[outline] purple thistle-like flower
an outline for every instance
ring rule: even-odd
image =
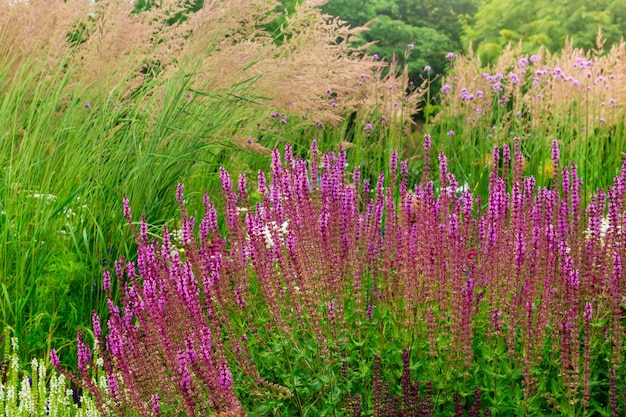
[[[448,84],[446,84],[442,86],[442,91],[443,93],[447,93],[451,90],[451,86]]]
[[[280,124],[283,125],[287,124],[287,117],[285,117],[280,120]]]
[[[429,72],[433,69],[431,67],[427,65],[427,66],[424,67],[424,72],[428,73]]]
[[[455,136],[455,132],[453,130],[449,130],[451,131],[448,131],[448,136]]]
[[[365,132],[373,131],[373,125],[371,123],[367,123],[365,127],[363,129],[364,133]]]
[[[414,48],[414,44],[410,43],[408,44],[407,45],[407,49],[409,50],[413,50]]]
[[[454,60],[452,59],[456,58],[456,54],[452,52],[450,52],[446,54],[446,59],[449,60]]]

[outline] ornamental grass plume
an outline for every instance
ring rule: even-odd
[[[624,265],[626,254],[626,164],[607,192],[598,192],[586,210],[579,196],[582,184],[575,165],[555,170],[555,189],[537,187],[533,178],[522,178],[524,158],[517,138],[513,148],[494,149],[488,201],[484,204],[467,189],[461,191],[444,155],[440,153],[437,183],[428,178],[412,188],[407,183],[407,168],[393,152],[387,175],[381,172],[375,185],[361,180],[359,168],[348,174],[345,152],[320,154],[313,142],[309,162],[297,157],[288,145],[283,156],[274,150],[270,177],[259,171],[256,193],[249,193],[246,176],[241,176],[236,187],[226,170],[221,169],[222,203],[216,206],[205,194],[203,219],[199,222],[187,212],[182,185],[176,191],[182,217],[179,244],[174,245],[169,228],[164,228],[160,242],[151,239],[145,218],[136,231],[127,201],[123,210],[138,242],[137,261],[118,261],[115,273],[123,294],[119,307],[111,303],[106,336],[94,317],[95,349],[89,350],[79,334],[79,368],[82,385],[91,392],[103,411],[148,415],[155,406],[163,416],[171,412],[245,414],[258,405],[250,392],[265,393],[294,415],[329,407],[391,416],[402,407],[432,412],[459,409],[458,393],[471,415],[479,415],[481,407],[497,411],[505,402],[516,413],[556,412],[569,415],[594,406],[618,411],[625,384],[623,302],[626,292]],[[384,371],[402,359],[405,375],[399,380],[383,380]],[[553,150],[555,167],[561,166],[556,141]],[[610,225],[603,235],[600,222],[605,214]],[[416,389],[410,380],[431,381]],[[112,278],[107,273],[104,284],[109,292]],[[420,362],[417,371],[410,368],[413,361]]]
[[[442,98],[445,110],[439,118],[456,114],[473,127],[499,119],[513,129],[523,121],[525,132],[543,133],[550,135],[569,133],[566,129],[581,130],[609,129],[619,124],[624,112],[626,96],[624,57],[626,44],[616,44],[608,51],[603,51],[601,34],[598,39],[598,49],[592,52],[574,48],[570,42],[557,54],[551,54],[543,48],[530,58],[522,53],[521,45],[509,45],[495,64],[485,67],[481,65],[480,58],[470,49],[467,55],[458,57],[455,61],[450,75],[443,81]],[[503,128],[502,133],[508,135],[509,130]],[[564,123],[569,120],[569,127]]]
[[[405,110],[401,115],[407,122],[420,104],[425,89],[416,89],[407,95],[408,78],[395,72],[395,65],[376,61],[368,55],[366,47],[354,48],[352,40],[367,28],[350,28],[342,21],[322,13],[320,6],[325,2],[310,0],[299,2],[291,12],[277,1],[268,0],[202,1],[192,9],[189,1],[173,0],[154,2],[141,10],[133,1],[45,0],[14,1],[2,0],[0,6],[0,62],[7,62],[10,70],[4,82],[19,77],[20,69],[27,68],[33,77],[46,82],[60,73],[68,76],[66,91],[77,88],[93,98],[96,94],[107,95],[114,91],[126,102],[144,88],[162,89],[153,93],[159,97],[174,72],[184,70],[190,75],[190,90],[197,99],[237,91],[240,95],[269,104],[272,109],[295,115],[314,127],[314,121],[336,123],[357,107],[367,115],[376,113],[391,118],[391,108],[380,108],[380,103],[403,102]],[[162,82],[155,86],[149,82],[156,79]]]

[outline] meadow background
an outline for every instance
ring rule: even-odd
[[[624,123],[626,92],[625,6],[622,1],[558,2],[485,0],[175,1],[12,1],[0,2],[0,323],[4,329],[0,377],[0,413],[7,415],[347,415],[351,416],[626,415],[626,375],[622,366],[626,312],[626,187]]]

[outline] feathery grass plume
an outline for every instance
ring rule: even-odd
[[[225,233],[220,231],[215,207],[206,196],[204,218],[198,223],[188,211],[181,184],[176,192],[182,219],[178,245],[165,227],[161,243],[150,241],[145,223],[136,231],[126,199],[123,210],[139,244],[137,262],[118,262],[117,274],[123,291],[120,307],[110,302],[109,334],[100,338],[109,391],[98,389],[92,375],[94,357],[79,336],[79,368],[83,382],[101,406],[120,412],[153,409],[156,397],[161,410],[251,413],[264,408],[250,393],[274,392],[265,396],[291,413],[304,413],[321,408],[371,412],[377,415],[393,415],[401,408],[421,407],[424,413],[450,412],[459,407],[458,393],[473,415],[479,415],[481,408],[522,414],[552,411],[570,415],[592,407],[617,410],[622,406],[617,394],[624,388],[622,303],[626,294],[624,275],[626,161],[606,194],[596,194],[588,211],[582,211],[581,184],[575,166],[562,169],[557,189],[538,187],[533,178],[522,178],[523,156],[517,139],[513,148],[494,149],[488,205],[482,207],[468,190],[460,190],[443,154],[439,155],[440,188],[436,191],[431,180],[408,190],[405,164],[397,171],[397,153],[391,156],[389,180],[382,173],[370,193],[357,172],[348,176],[345,152],[318,154],[314,143],[310,167],[287,146],[283,157],[274,150],[270,178],[259,172],[255,205],[250,199],[245,178],[241,176],[236,188],[226,169],[220,172]],[[402,362],[405,374],[401,379],[384,377],[389,365]],[[410,387],[411,360],[420,363],[413,377],[428,382],[422,389]],[[603,236],[598,220],[608,202],[608,228]],[[363,404],[350,400],[355,394],[364,399]],[[555,164],[561,151],[554,145]]]
[[[383,109],[380,98],[394,95],[393,102],[404,103],[406,121],[415,112],[422,94],[405,94],[406,80],[393,71],[381,81],[383,64],[367,56],[365,47],[357,49],[350,46],[352,39],[365,28],[350,28],[340,21],[322,13],[319,7],[323,2],[304,1],[285,17],[279,34],[269,32],[272,22],[280,18],[278,2],[270,0],[205,1],[197,11],[188,11],[188,1],[169,0],[153,4],[148,10],[136,11],[133,2],[113,0],[94,2],[86,0],[17,2],[6,0],[0,4],[0,32],[2,39],[1,57],[10,61],[16,70],[21,65],[27,65],[44,80],[59,67],[73,70],[68,84],[102,91],[121,90],[124,97],[129,98],[152,78],[168,78],[176,69],[187,68],[194,74],[192,88],[200,92],[227,92],[238,86],[249,95],[251,90],[278,111],[308,118],[312,126],[315,121],[336,122],[356,106],[391,116],[391,109]],[[332,91],[332,99],[325,93],[328,89]]]

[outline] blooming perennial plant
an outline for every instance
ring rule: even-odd
[[[283,158],[274,150],[270,179],[259,171],[257,202],[249,195],[246,177],[240,176],[236,189],[226,170],[221,171],[224,219],[221,233],[215,204],[205,194],[203,219],[198,221],[186,211],[181,184],[176,192],[182,215],[181,244],[185,251],[172,251],[171,234],[165,227],[160,242],[150,240],[145,218],[137,231],[126,200],[123,210],[139,244],[136,261],[118,260],[115,273],[123,293],[119,307],[111,301],[106,335],[94,314],[95,349],[90,350],[80,333],[78,361],[82,386],[90,391],[103,414],[126,415],[205,415],[210,410],[221,415],[245,415],[253,403],[246,391],[264,390],[294,414],[308,406],[328,404],[356,415],[373,407],[375,415],[391,415],[416,408],[416,400],[428,413],[467,409],[480,416],[480,408],[507,413],[553,413],[569,415],[594,408],[616,412],[624,409],[624,298],[626,294],[626,162],[609,190],[597,192],[586,209],[581,202],[581,183],[576,166],[560,168],[559,146],[553,143],[554,189],[537,187],[534,179],[521,176],[524,159],[516,138],[514,148],[494,149],[488,201],[481,202],[448,171],[446,156],[439,154],[440,193],[435,193],[428,156],[422,182],[411,189],[407,183],[407,165],[393,151],[387,177],[382,172],[374,185],[361,180],[359,167],[348,175],[345,152],[320,154],[314,141],[309,162],[294,156],[288,145]],[[375,368],[389,355],[405,363],[404,388],[382,390],[380,369],[372,371],[371,361],[376,353]],[[316,379],[318,371],[324,378],[315,389],[294,383],[295,374]],[[292,371],[285,376],[275,369],[281,362]],[[411,388],[411,378],[432,383]],[[107,271],[104,281],[109,292],[112,278]],[[430,153],[430,140],[425,140],[426,156]],[[335,365],[343,371],[329,374]],[[54,350],[51,361],[59,365]]]

